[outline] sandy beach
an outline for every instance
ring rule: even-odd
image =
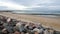
[[[51,18],[39,16],[31,15],[24,15],[20,14],[22,15],[18,14],[14,14],[9,12],[0,12],[0,15],[8,17],[15,19],[24,21],[29,22],[31,22],[40,23],[46,27],[51,27],[58,31],[60,31],[60,18]]]

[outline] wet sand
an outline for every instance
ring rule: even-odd
[[[43,27],[51,27],[58,31],[60,31],[60,18],[50,18],[41,16],[29,15],[24,15],[20,14],[22,15],[18,14],[13,14],[9,12],[0,12],[0,15],[8,17],[15,19],[24,21],[29,22],[41,23],[41,24],[45,26]]]

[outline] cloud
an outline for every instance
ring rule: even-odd
[[[0,2],[0,6],[4,6],[8,8],[8,9],[15,10],[30,10],[38,9],[42,10],[40,9],[45,10],[59,10],[60,8],[60,0],[1,0]]]
[[[10,2],[6,2],[0,1],[0,6],[4,6],[12,10],[12,9],[15,10],[24,10],[28,7],[22,6],[24,5],[20,5]]]

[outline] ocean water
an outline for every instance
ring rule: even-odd
[[[18,13],[29,14],[60,14],[60,11],[13,11],[13,13]]]
[[[60,11],[14,11],[11,13],[22,14],[28,14],[32,15],[30,14],[36,15],[37,13],[37,16],[41,16],[48,17],[59,17],[60,19]],[[53,15],[52,16],[52,14],[53,14]]]

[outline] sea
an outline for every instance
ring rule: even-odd
[[[32,15],[41,16],[45,17],[49,17],[56,18],[54,17],[60,18],[60,11],[23,11],[17,10],[19,11],[12,11],[12,13],[21,14]]]

